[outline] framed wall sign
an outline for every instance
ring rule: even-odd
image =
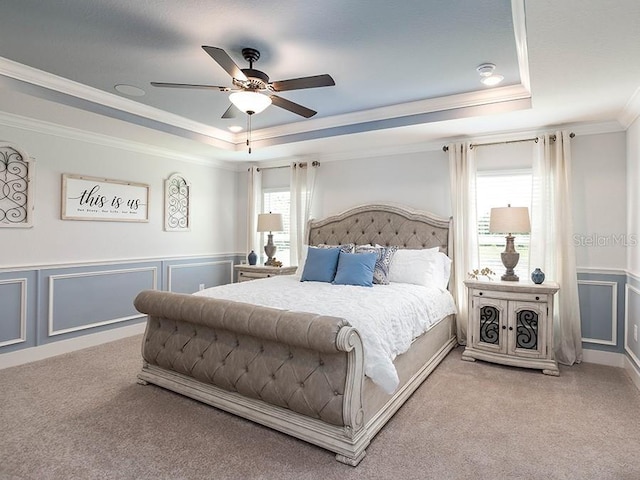
[[[148,222],[148,212],[149,186],[145,184],[116,180],[67,174],[62,174],[62,200],[61,219],[68,220],[118,221],[131,222]]]

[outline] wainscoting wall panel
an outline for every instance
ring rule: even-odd
[[[625,291],[625,312],[624,347],[625,352],[634,364],[636,369],[640,371],[640,279],[632,275],[629,275]]]
[[[0,273],[0,351],[9,351],[35,345],[35,309],[36,275],[35,271],[24,270],[11,273]]]
[[[0,269],[0,355],[32,347],[36,347],[144,322],[145,317],[134,309],[133,300],[140,291],[146,289],[160,289],[188,293],[196,292],[202,283],[206,288],[232,282],[233,266],[241,258],[233,254],[196,257],[148,259],[66,265],[23,267],[15,270]]]
[[[582,341],[593,344],[612,345],[617,345],[617,282],[611,282],[587,280],[579,280],[578,283],[580,302],[580,311],[585,313],[581,315]]]
[[[0,300],[2,321],[0,321],[0,346],[11,345],[17,343],[21,343],[26,341],[26,327],[27,319],[26,296],[27,278],[16,278],[14,279],[0,280]]]
[[[177,293],[193,293],[203,288],[207,288],[233,282],[233,260],[220,260],[204,262],[198,261],[173,260],[163,262],[166,273],[166,284],[162,289]]]
[[[48,333],[49,337],[144,317],[132,305],[137,292],[146,289],[157,289],[158,265],[148,265],[114,270],[98,270],[48,275]]]
[[[580,305],[582,338],[584,348],[622,353],[623,349],[624,314],[624,293],[626,282],[626,274],[622,272],[616,273],[589,271],[590,272],[578,271],[578,289]]]

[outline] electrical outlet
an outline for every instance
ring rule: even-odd
[[[634,331],[633,333],[634,341],[638,342],[638,326],[636,325],[634,325]]]
[[[200,283],[199,286],[199,290],[201,291],[205,289],[205,285],[204,283]]]

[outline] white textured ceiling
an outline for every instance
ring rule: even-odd
[[[628,105],[640,83],[640,3],[636,0],[513,0],[405,0],[397,3],[384,0],[263,1],[233,0],[137,0],[3,0],[0,4],[0,110],[183,150],[202,157],[237,160],[262,160],[291,155],[359,148],[364,144],[416,143],[432,140],[540,128],[566,123],[611,122],[630,115]],[[226,128],[232,124],[246,125],[244,119],[228,120],[219,118],[229,105],[228,93],[207,90],[161,89],[148,85],[153,81],[231,86],[230,76],[201,49],[202,44],[224,48],[241,68],[248,67],[239,53],[244,46],[260,49],[262,56],[253,67],[265,71],[273,81],[329,72],[337,86],[286,92],[278,95],[319,111],[311,120],[273,106],[253,117],[255,151],[250,158],[243,147],[244,133],[233,135]],[[506,82],[492,90],[480,85],[476,67],[483,62],[494,62]],[[125,97],[112,88],[123,83],[145,89],[144,97]]]

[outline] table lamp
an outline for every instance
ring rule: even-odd
[[[490,218],[489,233],[507,233],[505,251],[501,253],[502,262],[506,269],[505,274],[500,278],[504,281],[519,281],[519,277],[514,273],[514,269],[518,263],[519,259],[519,253],[515,251],[513,233],[530,233],[530,225],[528,207],[511,207],[509,203],[508,207],[491,208]]]
[[[264,247],[265,254],[267,255],[268,259],[264,264],[268,266],[273,265],[275,258],[276,246],[273,242],[273,232],[279,232],[284,230],[283,222],[283,218],[281,214],[270,213],[258,214],[257,232],[268,232],[268,239],[267,243]]]

